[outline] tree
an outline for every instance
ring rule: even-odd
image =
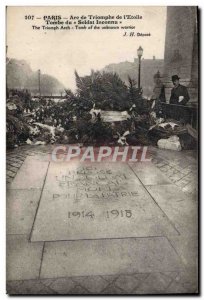
[[[92,70],[89,76],[80,77],[76,71],[75,72],[77,90],[77,94],[80,99],[86,101],[90,101],[94,104],[96,108],[106,110],[115,110],[122,111],[130,108],[132,104],[129,95],[128,88],[125,84],[116,73],[112,73],[102,72],[97,71],[95,72]]]

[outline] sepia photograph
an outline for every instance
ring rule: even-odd
[[[6,41],[5,45],[6,81],[6,278],[6,294],[13,295],[199,295],[199,141],[199,21],[200,11],[198,6],[6,6]]]

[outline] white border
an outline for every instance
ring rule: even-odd
[[[93,6],[98,5],[105,6],[151,6],[155,5],[166,6],[185,6],[198,5],[202,12],[204,5],[202,0],[193,1],[187,0],[179,0],[156,1],[144,0],[140,1],[126,0],[98,0],[97,3],[93,0],[88,0],[84,1],[80,0],[74,0],[70,1],[62,0],[58,1],[50,0],[37,0],[28,2],[28,1],[1,0],[0,7],[0,23],[1,45],[0,49],[1,69],[0,67],[2,81],[1,79],[0,91],[1,95],[0,100],[0,144],[0,189],[1,193],[0,202],[0,210],[1,214],[0,231],[1,240],[0,255],[0,268],[1,272],[0,281],[0,293],[1,299],[8,297],[5,293],[5,268],[6,255],[5,248],[5,235],[6,231],[5,226],[6,213],[5,208],[5,162],[5,97],[5,47],[6,44],[5,39],[5,6],[37,6],[46,5],[44,6],[54,5],[58,6],[62,5],[67,6],[65,5],[77,6],[75,5],[84,6],[89,5]],[[200,30],[201,34],[200,39],[200,46],[203,50],[203,34],[202,21],[200,24]],[[201,87],[204,86],[204,80],[201,76]],[[201,276],[201,289],[203,286],[203,276]],[[204,131],[202,127],[202,132],[200,137],[203,141],[203,133]],[[204,110],[204,105],[202,105],[202,117]],[[201,186],[203,186],[204,182],[202,177]],[[201,67],[201,73],[203,69],[203,63]],[[29,297],[23,297],[25,299]],[[145,298],[150,298],[148,297],[142,297]],[[203,60],[201,58],[201,63]],[[201,249],[203,249],[201,244]],[[202,99],[199,100],[202,102]],[[201,227],[200,229],[202,234]]]

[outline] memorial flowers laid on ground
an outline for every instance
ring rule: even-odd
[[[172,130],[171,124],[157,117],[151,108],[151,102],[142,97],[142,92],[136,88],[136,82],[130,78],[128,86],[121,80],[117,74],[94,72],[93,70],[89,76],[80,77],[76,71],[75,73],[77,90],[75,94],[70,90],[66,90],[66,97],[62,100],[56,101],[46,98],[38,98],[32,99],[28,92],[16,91],[11,91],[7,100],[7,144],[9,148],[15,147],[25,143],[32,145],[39,145],[51,143],[66,144],[80,143],[84,145],[94,145],[98,146],[103,145],[141,145],[156,144],[159,138],[166,136],[167,138],[174,134],[174,130],[178,130],[179,125],[178,121]],[[161,132],[161,136],[158,135],[158,127]],[[167,123],[162,126],[162,121]]]

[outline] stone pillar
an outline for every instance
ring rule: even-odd
[[[164,65],[163,76],[163,83],[165,84],[166,90],[165,88],[167,102],[169,101],[171,89],[173,86],[171,80],[171,76],[176,74],[181,78],[180,83],[188,87],[190,98],[190,102],[198,102],[198,45],[197,22],[197,7],[193,6],[189,6],[187,7],[167,7],[167,14],[166,35],[165,44]]]

